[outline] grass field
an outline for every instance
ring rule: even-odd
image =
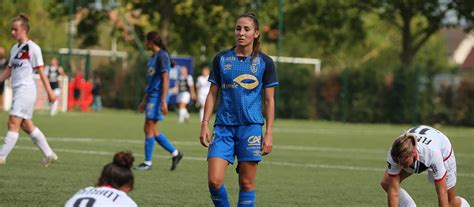
[[[283,120],[276,120],[274,132],[274,150],[259,166],[257,181],[257,206],[386,206],[386,196],[378,184],[386,166],[386,151],[395,137],[410,125],[364,124],[348,124],[331,122]],[[108,110],[100,113],[68,113],[52,117],[40,112],[35,114],[34,121],[46,135],[51,146],[59,156],[59,161],[46,168],[39,164],[42,157],[40,153],[26,134],[22,133],[16,146],[8,158],[7,165],[0,167],[0,206],[61,206],[70,197],[81,188],[94,185],[103,165],[111,161],[113,153],[120,150],[130,150],[134,152],[137,165],[143,160],[143,115],[128,111]],[[177,124],[176,114],[170,113],[159,127],[172,141],[174,145],[185,153],[185,157],[176,171],[169,171],[170,163],[169,155],[160,147],[156,145],[153,170],[144,172],[135,171],[135,190],[129,194],[140,206],[211,206],[207,185],[207,167],[205,159],[207,150],[199,145],[199,122],[195,113],[188,124]],[[458,172],[457,192],[474,205],[474,128],[458,128],[442,126],[439,129],[449,136],[456,152]],[[412,196],[419,206],[437,206],[434,186],[427,183],[426,174],[411,176],[403,186]],[[237,175],[234,170],[234,166],[229,166],[225,181],[232,206],[235,206],[238,193]],[[7,113],[0,114],[0,135],[2,139],[6,131]]]

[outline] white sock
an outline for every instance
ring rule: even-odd
[[[179,154],[178,150],[176,150],[171,153],[172,157],[174,157],[178,155]]]
[[[399,205],[399,207],[416,207],[416,205],[414,201],[408,193],[402,188],[400,188]]]
[[[44,134],[41,132],[39,128],[35,128],[31,134],[30,135],[31,138],[37,147],[40,149],[44,156],[45,157],[49,156],[53,154],[53,152],[48,143],[46,139]]]
[[[190,117],[190,115],[187,109],[183,109],[185,110],[185,119],[189,119]]]
[[[58,102],[59,101],[55,101],[51,106],[51,108],[50,115],[53,116],[57,114]]]
[[[467,202],[468,201],[463,198],[459,196],[456,196],[460,198],[461,202],[461,207],[470,207],[470,204]]]
[[[204,113],[204,109],[202,108],[201,107],[199,114],[200,112],[200,120],[202,123]]]
[[[5,138],[4,139],[2,147],[0,149],[0,157],[3,157],[1,158],[6,159],[8,155],[14,147],[19,137],[19,133],[17,132],[12,131],[8,131]]]
[[[179,123],[185,122],[184,121],[185,117],[185,113],[184,109],[179,109],[179,120],[178,118]]]
[[[144,165],[145,164],[149,166],[153,165],[152,164],[152,161],[144,161]]]

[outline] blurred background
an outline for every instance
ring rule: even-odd
[[[474,35],[472,31],[474,18],[474,2],[456,0],[394,1],[389,0],[377,1],[278,0],[237,0],[233,1],[215,0],[160,0],[46,0],[30,1],[24,0],[8,1],[2,0],[0,8],[0,46],[8,50],[15,42],[10,36],[10,19],[22,12],[29,15],[31,20],[30,38],[41,46],[46,65],[53,56],[57,58],[71,81],[80,70],[83,74],[83,82],[92,84],[94,77],[100,77],[102,102],[106,108],[135,109],[144,92],[145,82],[146,60],[150,54],[143,47],[144,34],[153,30],[158,31],[165,40],[174,59],[187,66],[195,79],[204,66],[210,66],[214,55],[219,51],[232,47],[235,20],[241,13],[255,12],[260,22],[261,50],[275,58],[280,82],[277,93],[277,116],[282,118],[332,120],[347,122],[417,123],[474,126]],[[89,106],[91,100],[84,100],[85,112]]]

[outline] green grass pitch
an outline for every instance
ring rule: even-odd
[[[279,120],[275,122],[273,152],[264,158],[258,169],[258,174],[256,184],[257,206],[386,206],[386,196],[378,184],[386,166],[386,152],[395,137],[410,125],[369,124],[353,124],[318,121]],[[144,115],[128,111],[107,110],[100,113],[68,113],[50,117],[44,112],[35,113],[34,120],[47,137],[51,146],[59,156],[59,161],[46,168],[40,165],[41,155],[28,136],[22,133],[16,146],[8,158],[7,165],[0,167],[0,206],[61,206],[70,197],[81,188],[94,185],[103,165],[110,162],[113,154],[121,150],[131,150],[136,157],[136,165],[143,161],[143,129]],[[170,113],[159,125],[159,129],[166,134],[176,147],[184,152],[185,156],[175,172],[169,171],[170,161],[169,155],[158,145],[155,146],[153,169],[145,172],[135,171],[135,190],[129,194],[140,206],[211,206],[207,185],[207,164],[205,160],[207,150],[199,145],[199,122],[196,114],[192,114],[192,118],[188,124],[178,124],[176,113]],[[464,128],[443,126],[438,128],[450,137],[456,154],[458,171],[457,192],[474,205],[474,128]],[[402,185],[412,196],[419,206],[437,206],[435,187],[429,183],[424,174],[410,177]],[[232,206],[235,206],[238,195],[237,175],[234,170],[235,166],[229,166],[225,181]],[[6,130],[7,112],[0,115],[0,135],[2,140]]]

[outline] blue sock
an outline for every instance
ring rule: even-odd
[[[246,192],[241,190],[239,193],[239,198],[238,205],[236,206],[241,207],[253,207],[255,204],[255,190]]]
[[[160,145],[161,146],[170,153],[172,153],[176,150],[175,148],[163,133],[160,133],[160,135],[154,138],[156,139],[156,140]]]
[[[223,185],[218,189],[213,189],[209,184],[209,189],[211,196],[212,201],[213,201],[215,207],[230,207],[230,204],[228,198],[227,192],[225,186]]]
[[[151,161],[152,159],[152,157],[154,149],[154,145],[155,143],[153,137],[149,137],[145,138],[145,161]]]

